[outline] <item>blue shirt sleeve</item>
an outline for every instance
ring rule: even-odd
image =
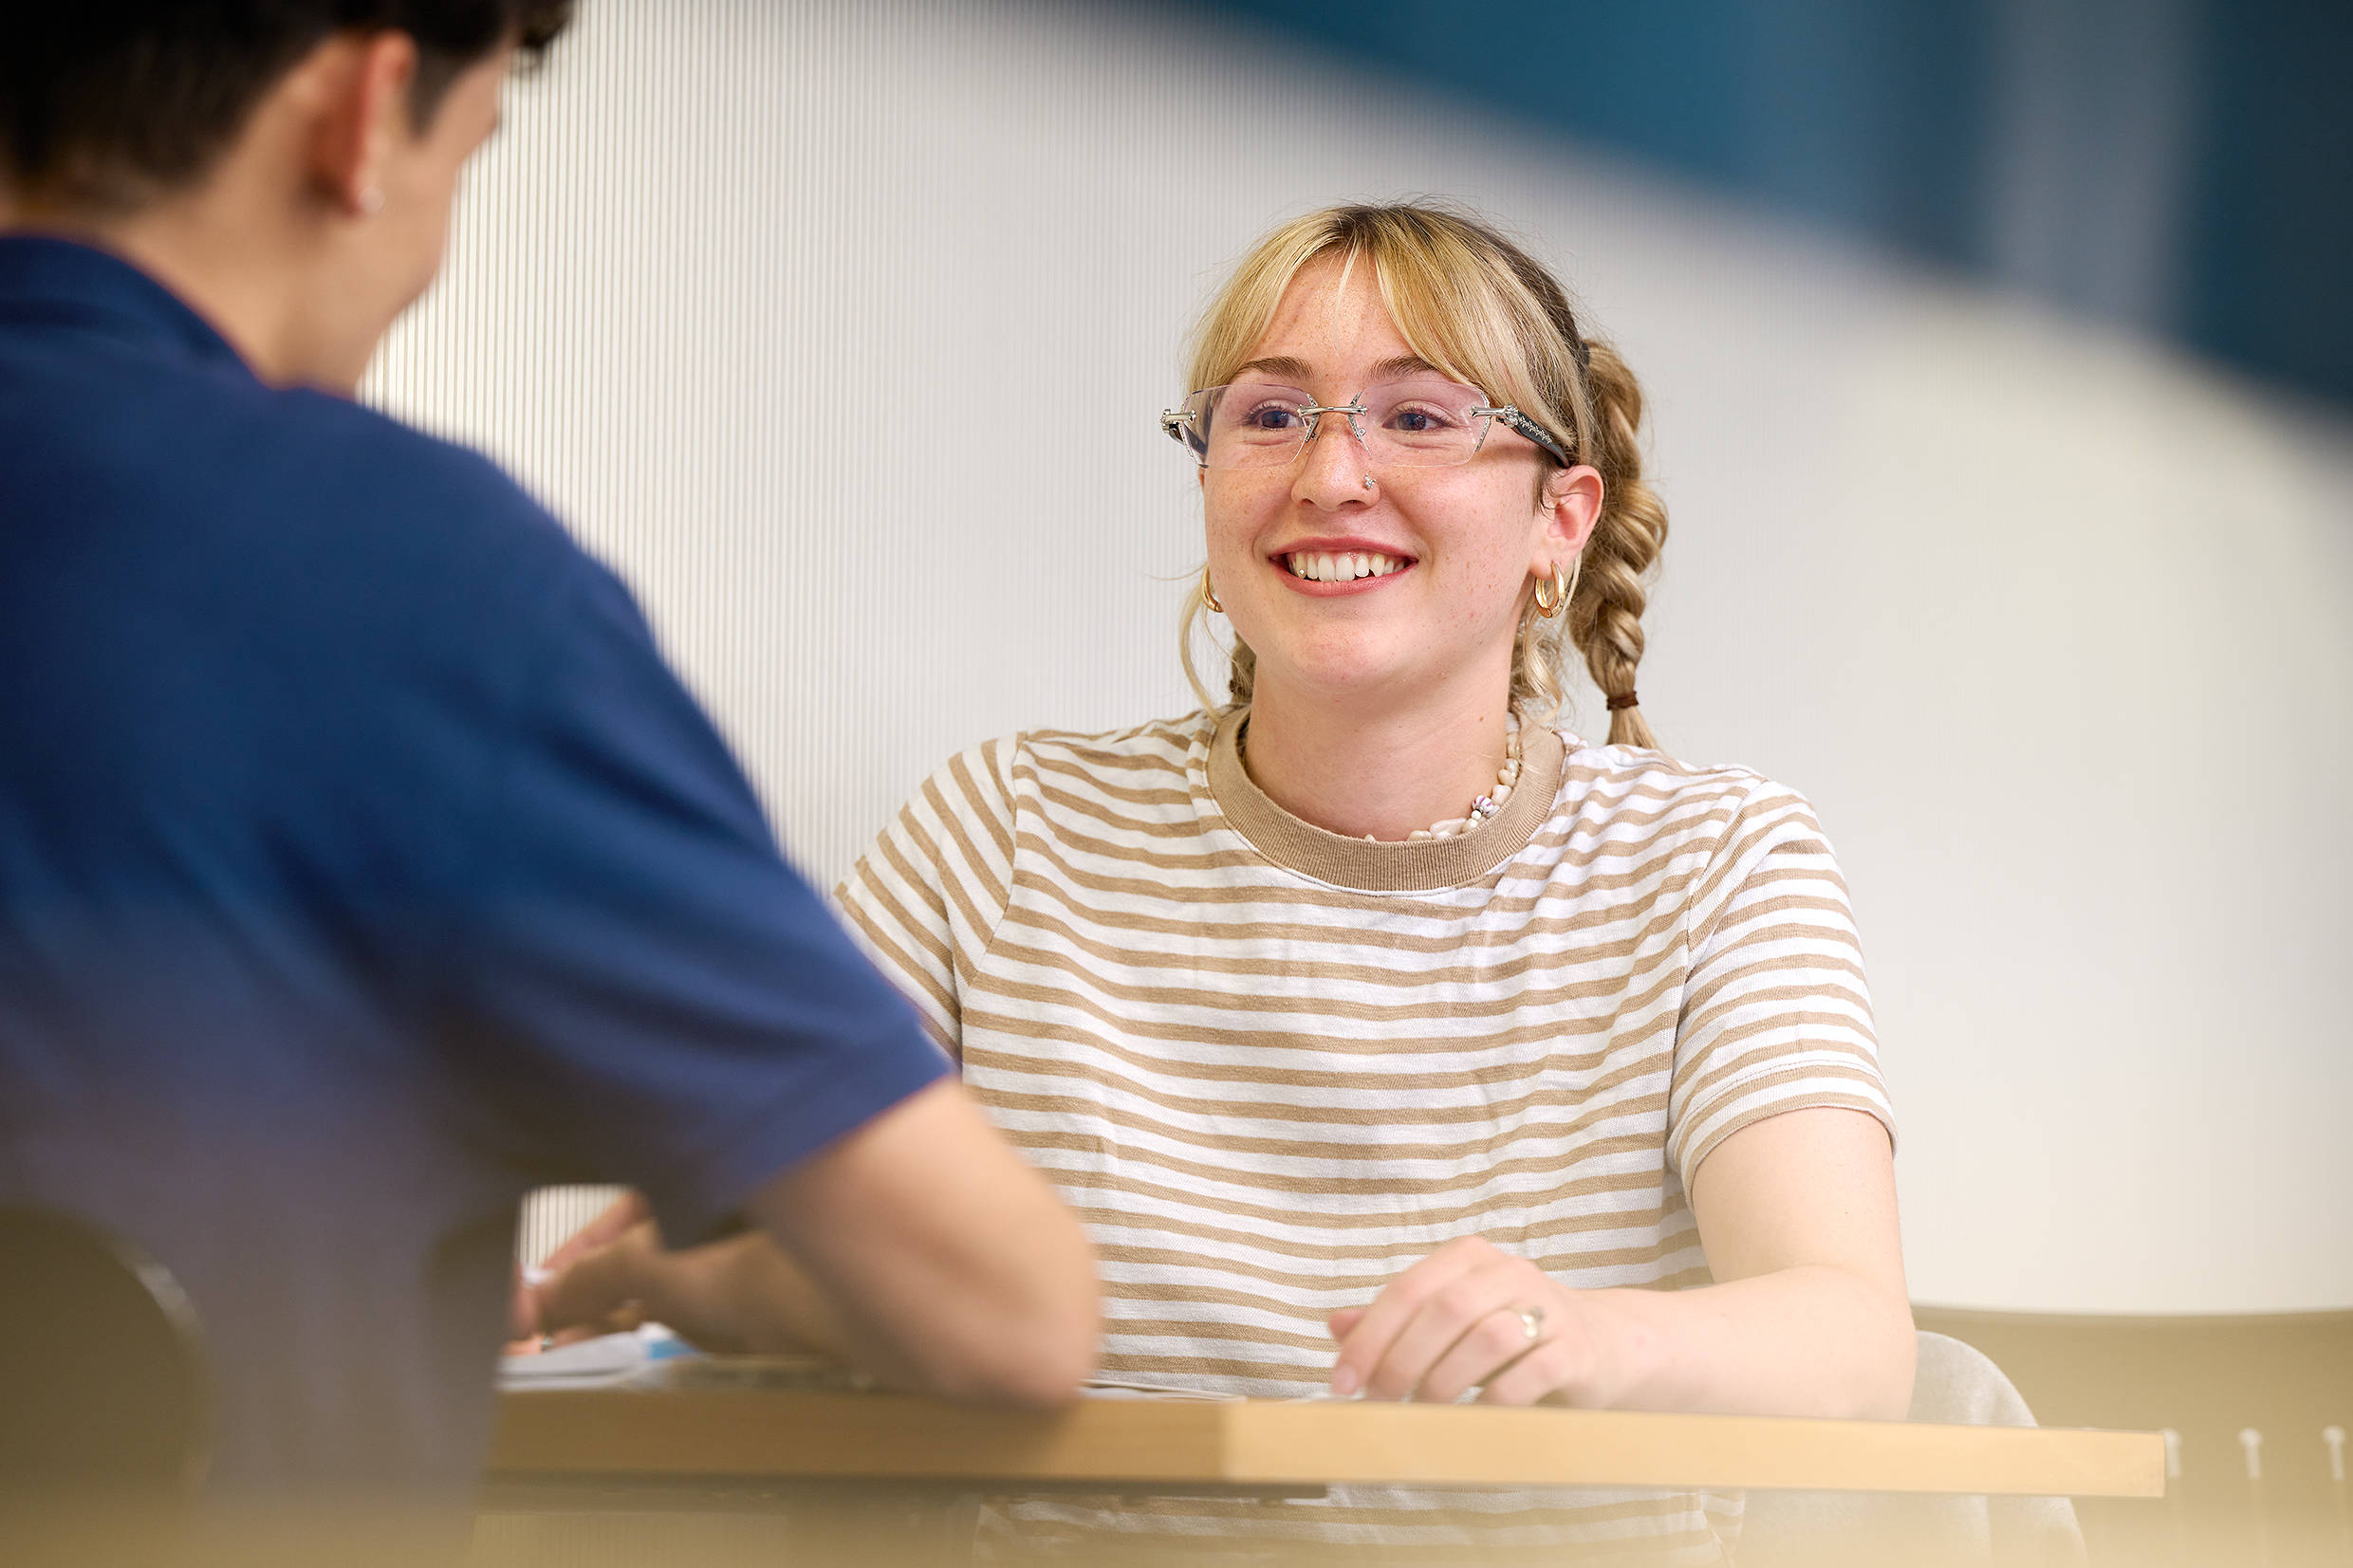
[[[765,1182],[950,1070],[906,1003],[852,945],[820,899],[782,858],[749,783],[713,726],[664,662],[636,604],[610,574],[577,555],[550,600],[548,627],[491,786],[486,836],[454,967],[469,979],[456,1037],[515,1118],[536,1129],[571,1178],[626,1181],[647,1193],[674,1243],[701,1237]]]

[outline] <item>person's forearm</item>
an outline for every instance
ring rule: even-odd
[[[1097,1322],[1091,1257],[1076,1226],[1055,1210],[1038,1215],[1036,1224],[971,1239],[934,1233],[923,1246],[861,1259],[856,1279],[814,1277],[769,1247],[759,1249],[777,1266],[743,1271],[730,1289],[735,1300],[795,1301],[800,1307],[766,1319],[823,1343],[825,1350],[892,1384],[960,1397],[1049,1403],[1067,1398],[1092,1367]]]
[[[964,1249],[946,1239],[894,1259],[865,1259],[865,1316],[850,1314],[764,1230],[675,1253],[651,1245],[618,1250],[584,1263],[565,1279],[567,1298],[601,1315],[628,1300],[701,1348],[727,1353],[817,1354],[839,1359],[894,1385],[972,1396],[1051,1400],[1090,1370],[1092,1276],[1085,1249],[1046,1225],[1017,1238],[997,1235],[998,1248]],[[930,1303],[953,1303],[943,1316],[923,1311]]]
[[[1609,1369],[1575,1399],[1610,1408],[1901,1420],[1910,1401],[1917,1340],[1907,1302],[1873,1282],[1835,1268],[1816,1264],[1680,1292],[1622,1288],[1589,1292],[1597,1367]]]
[[[1086,1235],[1048,1184],[997,1135],[959,1089],[945,1081],[917,1095],[763,1189],[746,1208],[793,1259],[832,1312],[844,1358],[893,1383],[954,1396],[1043,1404],[1070,1398],[1095,1363],[1100,1298]]]
[[[707,1349],[769,1354],[808,1353],[842,1358],[846,1338],[837,1314],[806,1274],[763,1233],[754,1232],[727,1242],[672,1256],[674,1265],[660,1271],[658,1291],[644,1301],[648,1313]]]
[[[676,1252],[665,1249],[640,1198],[633,1194],[550,1257],[548,1277],[529,1293],[531,1332],[609,1332],[648,1319],[661,1322],[702,1349],[734,1353],[808,1353],[840,1357],[843,1338],[837,1315],[803,1271],[759,1230]]]
[[[750,1233],[677,1252],[665,1250],[639,1197],[619,1203],[548,1260],[557,1276],[532,1291],[528,1312],[544,1331],[632,1323],[650,1316],[708,1350],[817,1353],[834,1356],[890,1384],[960,1397],[1045,1404],[1070,1398],[1095,1363],[1100,1299],[1085,1234],[1047,1184],[1007,1147],[952,1085],[919,1094],[760,1190],[745,1205],[759,1227]]]

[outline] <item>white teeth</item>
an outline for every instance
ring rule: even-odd
[[[1403,568],[1405,560],[1373,552],[1296,552],[1285,558],[1289,570],[1296,576],[1306,580],[1329,582],[1352,581],[1358,579],[1382,577]]]

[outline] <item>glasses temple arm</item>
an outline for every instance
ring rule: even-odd
[[[1511,404],[1491,407],[1478,407],[1469,411],[1474,415],[1498,419],[1526,438],[1544,449],[1565,466],[1570,466],[1571,460],[1566,449],[1550,433]]]

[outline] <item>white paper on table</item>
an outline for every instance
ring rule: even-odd
[[[699,1356],[698,1352],[661,1324],[648,1323],[634,1331],[602,1336],[542,1352],[502,1357],[496,1386],[505,1391],[617,1387],[646,1379],[669,1361]]]
[[[1165,1400],[1216,1402],[1238,1402],[1247,1397],[1241,1394],[1217,1393],[1174,1387],[1097,1379],[1082,1386],[1082,1396],[1089,1398]]]

